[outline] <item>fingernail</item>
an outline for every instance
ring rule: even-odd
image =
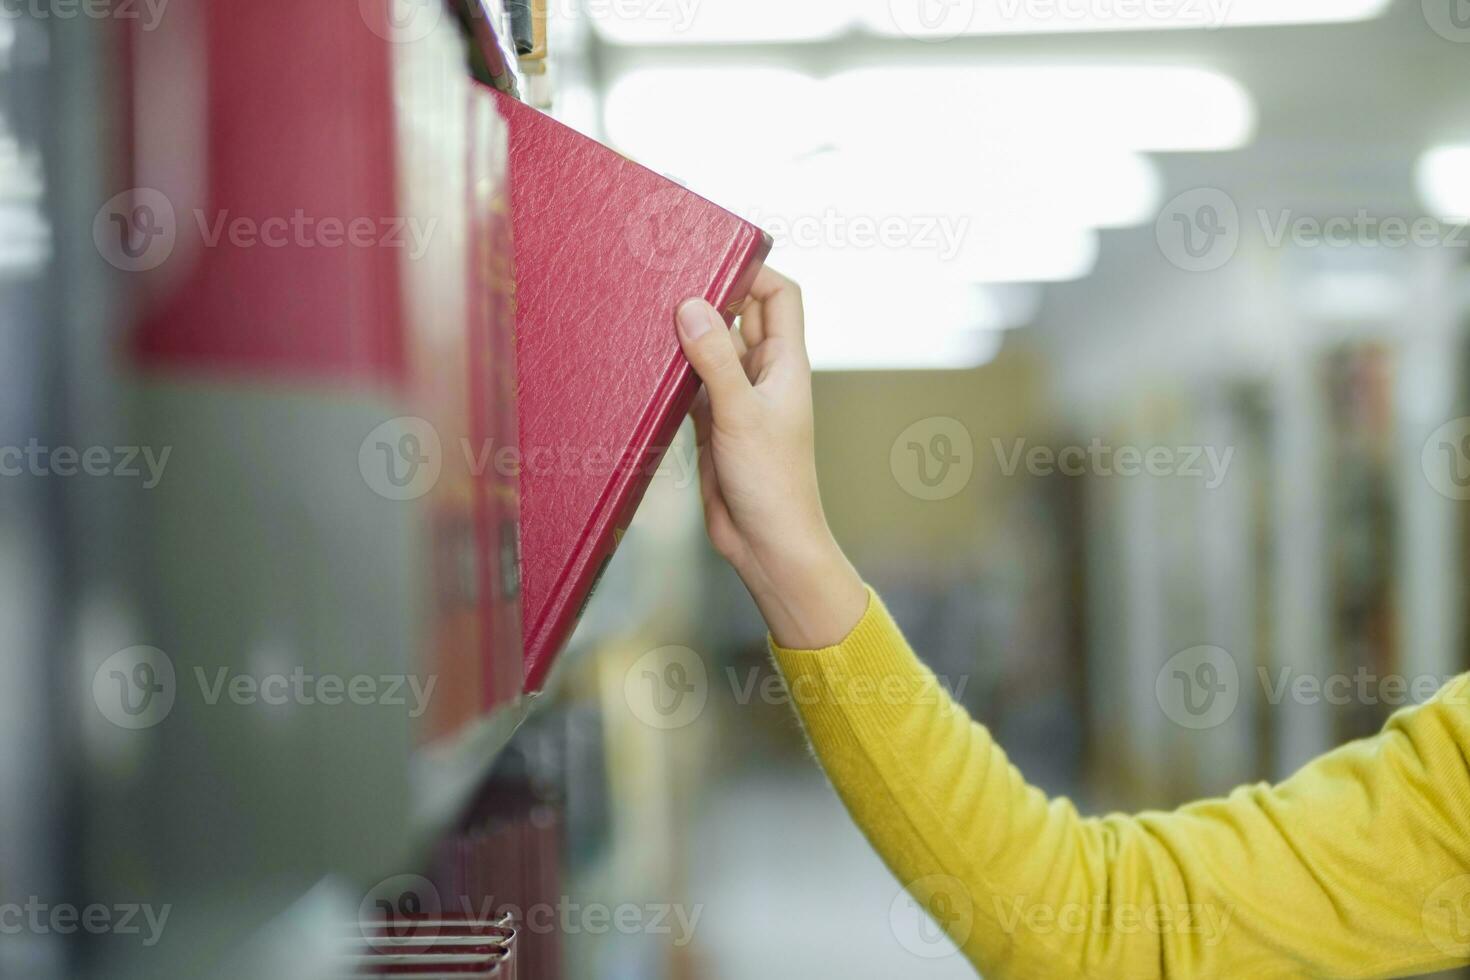
[[[704,308],[704,304],[701,300],[691,299],[684,302],[677,310],[677,318],[680,329],[689,340],[696,340],[709,331],[712,325],[710,316]]]

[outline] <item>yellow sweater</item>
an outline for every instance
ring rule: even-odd
[[[1470,948],[1470,679],[1459,677],[1425,705],[1397,712],[1380,735],[1329,752],[1278,786],[1254,785],[1171,812],[1083,819],[1067,799],[1050,800],[1024,780],[984,729],[950,701],[932,673],[920,664],[876,594],[860,624],[839,646],[813,652],[772,647],[817,755],[857,823],[916,902],[931,912],[977,969],[989,978],[1376,977],[1412,975],[1467,962]]]

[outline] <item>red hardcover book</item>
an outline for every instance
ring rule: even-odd
[[[539,690],[697,392],[697,379],[677,343],[674,311],[685,298],[702,296],[732,319],[772,245],[762,230],[511,97],[495,93],[509,126],[512,212],[517,289],[517,342],[521,485],[522,608],[527,691]]]

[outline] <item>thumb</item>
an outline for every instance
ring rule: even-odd
[[[676,317],[681,345],[686,356],[708,390],[711,407],[717,416],[734,406],[730,404],[751,388],[729,330],[724,320],[709,303],[701,299],[692,299],[684,302],[678,309]]]

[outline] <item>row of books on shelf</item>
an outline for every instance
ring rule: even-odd
[[[440,841],[427,875],[412,874],[389,880],[387,892],[374,893],[349,941],[345,963],[349,976],[377,975],[478,977],[513,980],[517,977],[556,980],[563,975],[563,957],[554,915],[563,893],[563,845],[565,820],[561,803],[534,787],[524,773],[502,773],[481,789],[478,800],[456,831]]]
[[[465,54],[505,69],[507,50],[534,59],[545,46],[544,3],[530,21],[507,18],[499,0],[470,0],[472,30],[448,16],[419,39],[363,28],[365,10],[395,24],[392,3],[235,5],[209,0],[152,36],[131,36],[129,54],[139,77],[185,39],[204,38],[201,89],[209,92],[198,174],[142,155],[126,180],[138,226],[120,242],[124,259],[157,242],[136,236],[172,213],[167,237],[174,259],[155,267],[134,261],[145,312],[131,335],[131,357],[144,384],[241,385],[269,396],[291,392],[303,430],[330,432],[320,457],[258,477],[262,481],[323,479],[343,458],[357,462],[366,491],[413,510],[415,526],[428,529],[404,553],[379,526],[363,526],[360,535],[384,537],[382,560],[424,568],[424,589],[404,603],[429,613],[418,666],[439,679],[423,740],[448,739],[482,714],[542,688],[696,392],[697,381],[677,344],[673,315],[680,300],[701,295],[733,318],[771,244],[762,231],[518,100],[513,86],[474,81]],[[355,421],[335,428],[329,420],[350,403]],[[531,35],[502,39],[515,23],[530,23]],[[251,222],[259,237],[236,236],[238,221]]]
[[[363,924],[362,938],[353,940],[342,979],[370,976],[392,976],[413,977],[419,980],[515,980],[519,976],[535,976],[519,972],[518,937],[508,917],[480,920],[468,918],[385,919],[377,923]]]

